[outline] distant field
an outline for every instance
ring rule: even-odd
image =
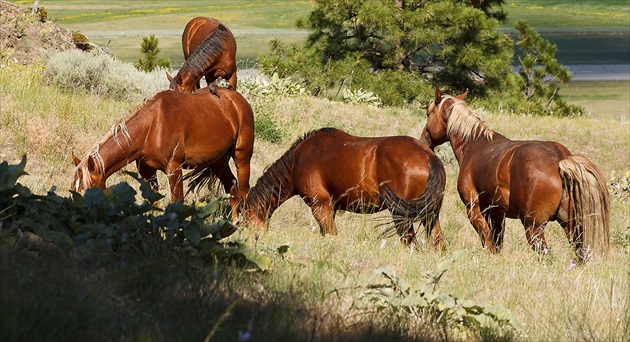
[[[593,81],[576,81],[570,83],[559,92],[571,103],[584,107],[588,116],[593,118],[618,120],[626,123],[630,121],[630,81],[603,81],[599,82]]]
[[[171,32],[159,38],[163,57],[171,59],[175,67],[183,63],[179,38],[186,23],[194,16],[210,16],[223,20],[233,31],[246,30],[236,35],[239,45],[237,59],[244,61],[255,59],[259,54],[268,52],[268,43],[275,35],[251,34],[258,30],[279,29],[292,30],[297,18],[308,15],[311,8],[310,1],[282,1],[278,0],[248,1],[215,0],[211,2],[200,0],[190,0],[173,2],[159,1],[127,1],[47,0],[39,4],[48,11],[50,19],[70,29],[81,31],[95,43],[108,46],[122,61],[131,62],[138,58],[143,35],[148,36],[152,32],[167,31]],[[579,1],[567,0],[554,1],[540,0],[507,0],[504,7],[508,14],[508,19],[501,29],[513,32],[513,22],[522,18],[559,47],[558,60],[564,64],[576,64],[627,63],[630,52],[630,14],[628,2],[617,0],[583,0]],[[301,41],[305,34],[296,32],[288,36],[283,34],[280,38],[290,41]],[[10,1],[21,6],[32,6],[33,1]],[[96,32],[109,32],[97,37]]]

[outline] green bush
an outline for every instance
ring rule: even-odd
[[[490,336],[494,339],[500,338],[508,341],[515,337],[515,323],[511,317],[511,313],[507,309],[491,304],[482,304],[467,300],[459,299],[438,289],[438,285],[442,277],[452,264],[463,256],[463,252],[456,252],[452,257],[440,263],[433,272],[429,272],[419,281],[414,286],[399,278],[392,271],[379,269],[378,273],[385,278],[385,283],[372,284],[368,285],[366,290],[360,294],[359,298],[364,299],[373,304],[376,311],[384,311],[395,317],[406,318],[410,325],[419,324],[427,324],[443,328],[435,330],[442,332],[441,340],[472,340]]]
[[[163,68],[150,73],[139,72],[132,65],[120,62],[103,53],[95,52],[85,52],[78,50],[70,50],[54,54],[47,59],[46,69],[43,76],[45,82],[70,92],[83,91],[103,97],[119,100],[137,102],[148,95],[167,88],[167,81]]]
[[[306,89],[290,77],[284,78],[280,78],[276,72],[270,77],[260,76],[243,80],[238,84],[239,90],[248,101],[252,108],[255,115],[255,131],[256,137],[270,142],[277,143],[281,142],[285,135],[273,118],[277,115],[274,111],[277,106],[273,103],[285,97],[292,96],[303,96],[307,94]]]

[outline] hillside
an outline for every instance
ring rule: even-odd
[[[68,29],[48,20],[42,20],[39,16],[13,4],[4,0],[0,0],[0,51],[14,61],[21,63],[29,63],[40,56],[45,51],[49,49],[60,51],[71,49],[76,47],[72,37],[72,32]]]

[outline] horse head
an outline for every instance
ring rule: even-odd
[[[468,89],[462,94],[455,97],[443,96],[439,88],[436,88],[435,98],[429,106],[427,113],[427,121],[420,136],[419,140],[424,144],[432,149],[448,141],[447,127],[450,114],[449,109],[456,100],[464,100],[468,93]]]
[[[195,87],[195,83],[184,82],[183,76],[179,73],[173,78],[167,71],[166,73],[167,78],[169,81],[169,89],[172,90],[183,93],[193,93]]]
[[[75,166],[75,171],[71,188],[71,190],[78,192],[82,192],[86,189],[92,187],[100,187],[101,189],[105,189],[105,184],[106,178],[102,171],[99,170],[98,164],[94,156],[88,155],[86,159],[82,160],[72,153],[73,159]]]

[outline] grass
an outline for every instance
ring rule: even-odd
[[[574,81],[565,86],[560,92],[570,103],[582,106],[584,107],[588,116],[594,118],[618,120],[621,122],[626,122],[630,121],[630,82],[626,81]]]
[[[265,252],[287,244],[289,251],[282,256],[271,253],[274,267],[263,274],[231,267],[221,271],[200,268],[175,258],[128,258],[123,265],[104,256],[102,260],[82,262],[48,256],[10,246],[17,253],[0,253],[1,288],[0,319],[3,341],[43,337],[59,339],[186,340],[236,340],[240,334],[251,334],[251,340],[435,340],[441,337],[435,329],[364,310],[356,310],[362,285],[380,283],[374,271],[384,266],[411,283],[456,251],[463,251],[465,256],[451,267],[439,284],[440,291],[481,303],[489,302],[509,308],[518,324],[516,340],[627,340],[630,335],[628,268],[630,261],[628,238],[630,206],[613,199],[611,233],[614,241],[608,259],[594,261],[572,269],[573,254],[559,225],[550,223],[545,232],[553,253],[542,259],[528,247],[520,222],[508,219],[504,250],[498,255],[489,255],[481,248],[478,237],[469,224],[455,188],[457,165],[448,146],[438,150],[447,170],[447,186],[441,219],[448,250],[439,254],[421,242],[414,251],[402,247],[396,238],[382,240],[375,222],[386,213],[371,215],[338,213],[339,236],[322,238],[308,207],[297,197],[277,209],[266,232],[241,229],[232,237]],[[55,185],[58,193],[66,196],[73,170],[70,152],[87,150],[121,116],[136,105],[75,93],[67,94],[41,83],[41,68],[15,65],[0,68],[0,159],[15,162],[26,152],[28,156],[27,173],[20,182],[42,195]],[[312,129],[332,125],[358,135],[370,136],[404,134],[417,137],[425,121],[421,108],[381,108],[337,103],[306,97],[265,98],[249,99],[265,103],[284,139],[277,144],[257,139],[252,164],[252,184],[262,174],[264,167],[277,159],[297,137]],[[595,161],[607,176],[630,171],[628,122],[616,119],[622,114],[610,106],[612,119],[602,115],[602,119],[511,116],[479,111],[490,127],[512,139],[556,140]],[[584,94],[605,86],[595,83],[591,89],[578,88]],[[117,173],[107,183],[113,184],[126,178]],[[594,105],[595,117],[601,108]],[[168,193],[162,178],[163,193]]]

